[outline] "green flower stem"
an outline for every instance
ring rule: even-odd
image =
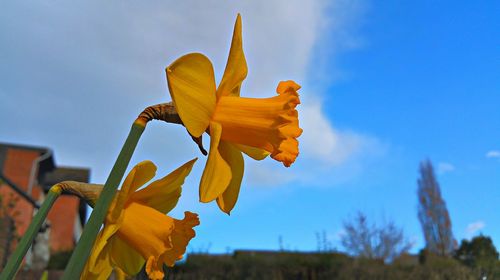
[[[60,186],[56,184],[49,191],[47,196],[21,239],[17,245],[16,249],[9,259],[5,267],[0,275],[0,280],[10,280],[14,278],[22,262],[23,258],[31,245],[33,241],[40,229],[49,211],[60,194],[62,190]]]
[[[136,121],[132,126],[131,130],[109,175],[102,192],[97,201],[93,211],[83,231],[79,241],[68,263],[62,279],[65,280],[72,280],[79,279],[90,253],[101,226],[103,223],[110,205],[113,199],[119,184],[123,177],[140,137],[145,128],[145,122]]]

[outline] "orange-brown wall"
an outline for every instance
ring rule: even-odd
[[[8,149],[3,169],[3,174],[11,181],[23,190],[27,192],[29,181],[29,179],[33,161],[41,155],[36,151],[13,149]],[[17,197],[17,202],[14,209],[13,209],[17,214],[15,218],[16,222],[16,228],[20,237],[26,230],[33,216],[33,208],[29,202],[22,198],[9,187],[5,185],[0,188],[0,193],[4,198],[6,204],[12,196]]]
[[[74,246],[74,225],[78,212],[79,201],[76,197],[64,196],[60,196],[57,200],[48,215],[48,219],[51,225],[50,242],[50,247],[52,252],[71,250]],[[3,174],[12,182],[25,191],[28,189],[29,179],[33,161],[40,156],[39,152],[30,150],[16,149],[11,148],[7,152],[6,158],[4,163]],[[32,220],[34,209],[31,204],[17,194],[8,186],[4,184],[0,188],[0,194],[4,199],[4,205],[9,202],[9,197],[17,197],[17,202],[14,210],[17,214],[15,218],[18,236],[22,236]],[[39,199],[42,190],[40,186],[34,185],[32,192],[32,196],[35,200]]]
[[[78,215],[79,199],[73,196],[64,195],[59,197],[48,214],[48,219],[51,223],[50,242],[50,247],[53,252],[62,251],[67,251],[72,250],[75,244],[74,239],[74,231],[76,216]]]

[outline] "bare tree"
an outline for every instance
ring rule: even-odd
[[[432,164],[428,159],[420,163],[420,177],[418,180],[418,189],[417,191],[419,203],[418,208],[418,217],[421,224],[426,244],[426,249],[431,252],[441,256],[449,256],[453,251],[456,243],[453,236],[450,217],[445,202],[442,197],[439,184],[436,179]]]
[[[341,242],[346,251],[352,255],[359,257],[384,260],[386,262],[390,262],[402,254],[408,252],[413,245],[405,238],[403,230],[397,227],[394,222],[390,221],[379,226],[375,224],[369,224],[366,215],[359,211],[353,220],[344,222],[344,233],[341,238]]]

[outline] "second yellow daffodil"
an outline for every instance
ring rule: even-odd
[[[207,57],[198,53],[192,53],[181,57],[167,67],[166,71],[169,90],[180,118],[190,134],[194,137],[200,137],[205,131],[211,135],[209,155],[200,183],[200,202],[207,202],[216,200],[221,210],[229,214],[237,200],[244,171],[242,152],[257,160],[262,160],[268,155],[288,167],[293,163],[298,155],[298,138],[302,132],[298,120],[298,113],[295,108],[300,102],[298,91],[300,86],[292,81],[280,82],[277,88],[278,95],[270,98],[240,98],[240,87],[247,74],[247,66],[242,46],[241,17],[237,16],[228,60],[221,83],[216,88],[213,66]]]
[[[163,265],[171,266],[182,257],[190,240],[196,235],[193,227],[199,225],[198,215],[187,211],[183,220],[178,220],[164,215],[174,208],[181,194],[181,187],[186,177],[190,172],[196,159],[183,165],[162,179],[153,182],[143,189],[135,191],[140,187],[152,179],[156,171],[156,166],[150,161],[144,161],[136,165],[128,175],[109,209],[104,226],[97,238],[81,278],[86,280],[97,279],[107,279],[114,268],[118,268],[128,275],[136,275],[144,265],[150,279],[158,280],[164,278]]]

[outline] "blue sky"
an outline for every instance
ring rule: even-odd
[[[0,141],[51,147],[59,164],[91,167],[93,183],[103,182],[123,142],[131,122],[145,106],[169,100],[163,69],[177,57],[188,52],[199,51],[211,57],[219,79],[226,60],[233,23],[237,12],[242,13],[244,46],[249,66],[249,76],[243,87],[244,96],[270,96],[279,80],[293,79],[303,85],[299,112],[304,133],[301,137],[301,154],[295,165],[288,169],[270,159],[256,163],[249,160],[238,204],[230,217],[219,212],[215,204],[197,204],[197,183],[205,160],[181,128],[154,123],[149,125],[131,162],[151,159],[159,166],[158,177],[196,156],[201,157],[185,186],[183,196],[173,215],[179,217],[185,209],[198,212],[202,223],[191,245],[192,251],[224,252],[229,249],[278,249],[280,235],[287,249],[316,250],[316,232],[325,231],[334,246],[340,249],[339,236],[342,232],[342,222],[361,209],[375,222],[393,219],[415,243],[414,251],[424,247],[417,217],[416,181],[419,161],[428,158],[433,161],[450,214],[456,240],[483,233],[492,237],[496,245],[500,247],[500,225],[498,221],[500,194],[500,88],[498,80],[499,59],[499,4],[494,1],[320,1],[263,1],[186,1],[174,5],[172,1],[143,4],[86,2],[70,4],[58,1],[43,3],[9,3],[0,13],[0,96],[2,100]],[[98,122],[102,115],[111,116]]]
[[[498,161],[484,156],[488,151],[497,149],[500,130],[498,67],[498,20],[495,15],[499,4],[466,2],[451,5],[445,1],[418,1],[386,1],[368,7],[358,34],[364,42],[359,49],[338,56],[337,64],[345,73],[345,79],[329,85],[327,92],[332,93],[324,106],[334,108],[326,113],[338,127],[345,127],[373,135],[389,146],[387,153],[376,162],[380,169],[371,179],[366,176],[353,186],[364,188],[360,204],[355,196],[348,204],[393,217],[421,239],[415,212],[416,199],[415,194],[418,161],[429,157],[437,167],[444,198],[448,205],[457,239],[468,236],[466,228],[471,224],[484,224],[483,234],[491,235],[498,245],[500,234],[497,220],[498,202],[500,198]]]

